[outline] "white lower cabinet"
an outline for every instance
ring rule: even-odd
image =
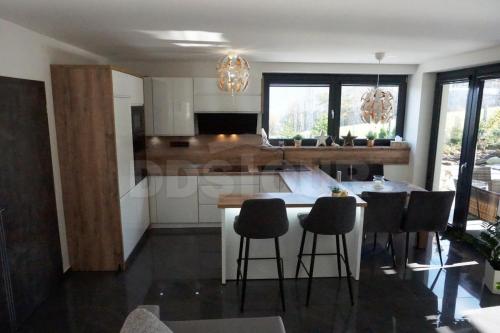
[[[147,229],[150,223],[148,189],[148,180],[145,178],[128,192],[120,198],[120,205],[122,228],[122,232],[124,255],[124,260],[128,260],[127,259]]]
[[[155,223],[172,223],[176,224],[187,223],[198,223],[198,189],[197,176],[155,176],[150,178],[154,179],[155,195],[152,199],[156,199],[156,219]]]

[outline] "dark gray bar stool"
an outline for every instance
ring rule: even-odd
[[[283,311],[285,311],[285,305],[283,283],[283,262],[280,253],[279,242],[278,238],[286,233],[289,227],[285,203],[282,199],[251,199],[245,201],[242,206],[239,216],[236,217],[234,227],[236,233],[240,235],[240,240],[239,253],[237,261],[237,284],[241,275],[241,261],[244,260],[244,269],[242,277],[242,294],[240,311],[244,312],[244,306],[248,267],[248,260],[276,259],[279,281],[280,293]],[[250,239],[271,239],[274,238],[275,245],[276,257],[260,258],[249,258]],[[245,242],[245,255],[242,259],[242,251]]]
[[[447,226],[449,216],[455,193],[454,191],[436,191],[432,192],[416,191],[411,192],[407,212],[402,225],[402,231],[406,233],[405,266],[407,264],[408,258],[409,236],[409,232],[435,232],[438,248],[441,266],[443,265],[440,242],[439,236],[439,232],[445,231]]]
[[[300,223],[303,229],[302,238],[298,258],[295,277],[298,278],[300,268],[301,264],[309,277],[306,302],[307,307],[309,304],[314,268],[315,255],[336,255],[338,268],[339,278],[342,278],[340,259],[344,261],[346,269],[350,297],[352,306],[354,304],[352,291],[351,280],[352,275],[350,269],[345,234],[352,231],[355,222],[356,208],[356,200],[352,197],[343,197],[339,198],[331,197],[323,197],[317,199],[309,214],[298,214]],[[336,235],[337,253],[316,253],[317,235]],[[313,233],[313,237],[312,254],[303,254],[304,245],[307,231]],[[302,256],[311,256],[309,272],[302,261]],[[340,252],[340,248],[339,235],[342,239],[344,256]]]
[[[395,253],[393,241],[393,233],[401,233],[401,224],[403,219],[407,197],[407,192],[392,192],[388,193],[374,192],[363,192],[360,197],[367,202],[367,206],[364,212],[364,232],[374,233],[374,249],[376,244],[376,239],[377,233],[384,232],[389,234],[389,244],[391,251],[393,266],[396,267]]]

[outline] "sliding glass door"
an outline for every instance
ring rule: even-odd
[[[427,188],[435,190],[455,190],[456,194],[454,206],[450,219],[450,224],[473,233],[482,229],[490,223],[495,223],[500,212],[499,208],[500,196],[499,192],[500,178],[500,68],[493,66],[457,72],[438,74],[436,89],[427,182]]]

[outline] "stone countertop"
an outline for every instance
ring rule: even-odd
[[[356,200],[358,207],[366,207],[366,202],[352,192],[334,179],[318,168],[313,168],[309,171],[294,171],[278,172],[281,178],[289,188],[291,192],[283,193],[259,193],[247,195],[223,195],[219,197],[218,208],[240,208],[243,202],[248,199],[257,199],[280,198],[284,200],[287,207],[312,207],[317,198],[331,195],[331,187],[337,186],[348,191],[350,196],[353,196]]]

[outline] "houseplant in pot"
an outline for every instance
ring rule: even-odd
[[[369,147],[373,147],[374,145],[374,141],[376,137],[376,135],[373,131],[369,131],[366,136],[367,140],[367,146]]]
[[[496,216],[497,224],[490,224],[480,235],[476,240],[476,246],[480,253],[486,258],[484,278],[483,282],[493,294],[500,294],[500,217]]]
[[[294,142],[294,146],[297,147],[301,147],[301,145],[303,137],[299,134],[298,134],[293,137]]]

